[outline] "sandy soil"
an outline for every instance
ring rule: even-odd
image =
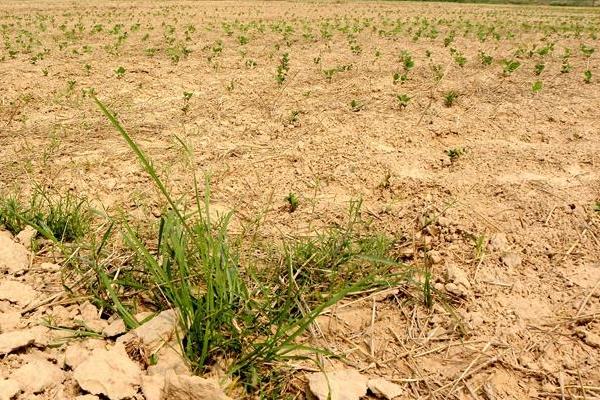
[[[114,213],[121,209],[148,220],[158,208],[155,191],[123,141],[83,91],[92,87],[155,161],[177,193],[191,191],[190,169],[211,173],[213,197],[217,208],[236,210],[236,228],[265,212],[259,234],[274,239],[285,234],[304,234],[345,217],[350,199],[363,199],[363,215],[375,228],[397,236],[406,262],[421,263],[429,252],[437,288],[451,297],[455,315],[439,305],[430,311],[395,296],[368,297],[321,320],[325,343],[344,354],[357,369],[401,383],[407,398],[599,398],[600,390],[600,214],[592,209],[600,197],[600,43],[593,35],[600,25],[600,10],[406,3],[172,2],[115,3],[23,2],[0,5],[0,22],[6,47],[0,50],[0,191],[27,191],[33,183],[87,195]],[[394,73],[403,73],[400,52],[408,50],[415,62],[406,82],[393,84]],[[543,57],[528,52],[553,41],[555,50],[544,58],[545,70],[537,77],[533,68]],[[501,59],[510,59],[521,48],[520,67],[510,75],[503,74]],[[289,53],[289,72],[282,86],[274,78],[283,53]],[[283,210],[284,198],[291,191],[299,196],[300,206],[294,214]],[[478,27],[494,28],[501,38],[477,39]],[[419,27],[428,33],[433,25],[440,35],[412,40]],[[442,96],[451,89],[459,93],[454,105],[446,107]],[[561,73],[564,48],[571,48],[569,73]],[[328,82],[322,71],[351,64]],[[448,48],[464,53],[466,64],[458,67]],[[191,165],[176,136],[194,150]],[[406,109],[398,106],[397,93],[411,96]],[[480,50],[495,58],[491,66],[480,63]],[[463,154],[451,161],[445,151],[464,148]],[[597,48],[588,59],[580,50],[581,44]],[[432,65],[440,65],[444,76],[436,83]],[[445,48],[443,41],[450,31],[456,32],[454,42]],[[322,38],[325,22],[331,26],[332,38]],[[422,221],[436,216],[436,223],[422,230]],[[582,80],[586,68],[594,73],[590,84]],[[532,83],[543,81],[542,91],[533,94]],[[304,385],[300,370],[291,387]],[[482,237],[484,252],[476,252],[476,240]],[[193,93],[185,109],[184,91]],[[239,25],[255,22],[243,33]],[[402,30],[392,33],[398,19]],[[115,47],[123,31],[128,35]],[[349,104],[358,101],[358,112]]]

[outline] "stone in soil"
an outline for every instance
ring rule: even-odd
[[[0,400],[11,400],[21,391],[19,383],[13,379],[2,379],[0,382]]]
[[[57,366],[45,360],[35,360],[26,364],[18,369],[12,374],[11,378],[18,382],[22,390],[29,393],[39,393],[53,386],[61,384],[64,379],[64,372]]]
[[[512,252],[507,252],[509,253],[506,253],[501,256],[501,260],[506,267],[511,268],[515,268],[521,266],[522,262],[522,259],[520,255],[516,253]]]
[[[172,371],[168,371],[165,377],[164,394],[164,400],[231,400],[214,381],[197,376],[183,375],[177,375]]]
[[[25,347],[34,343],[35,339],[35,335],[29,330],[22,331],[13,331],[5,333],[0,334],[0,355],[8,354],[18,349]]]
[[[368,388],[374,395],[390,400],[400,396],[404,392],[401,386],[382,378],[376,378],[368,380]]]
[[[29,252],[22,244],[15,242],[9,232],[5,231],[0,231],[0,270],[5,271],[12,274],[26,270],[29,268]]]
[[[138,338],[150,352],[161,347],[165,342],[169,342],[175,336],[175,331],[179,323],[179,318],[177,312],[171,309],[163,311],[153,318],[143,324],[117,339],[117,342],[125,343]]]
[[[6,300],[12,303],[14,303],[21,307],[25,307],[35,300],[38,296],[38,293],[32,287],[28,285],[18,281],[9,280],[5,280],[0,283],[0,300]]]
[[[111,400],[119,400],[132,397],[136,394],[141,383],[141,370],[138,364],[130,360],[122,344],[117,343],[114,347],[108,350],[104,349],[95,349],[87,359],[76,367],[74,371],[74,378],[81,388],[86,391],[97,395],[101,394],[107,397]]]
[[[368,379],[357,371],[352,369],[343,369],[324,373],[322,372],[311,374],[308,379],[308,385],[310,393],[319,400],[357,400],[366,395],[367,391]]]

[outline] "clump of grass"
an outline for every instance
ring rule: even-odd
[[[228,373],[235,375],[249,390],[258,390],[261,386],[260,373],[273,363],[296,358],[305,358],[314,353],[325,351],[297,344],[296,339],[310,329],[314,320],[326,309],[352,293],[406,282],[408,269],[388,256],[392,242],[382,236],[370,235],[358,236],[355,229],[359,214],[357,205],[352,205],[350,222],[343,228],[333,228],[315,237],[286,241],[283,247],[285,252],[273,266],[250,273],[240,266],[240,254],[227,233],[232,213],[215,219],[210,214],[210,187],[207,179],[202,191],[194,175],[194,207],[185,207],[173,198],[146,155],[104,105],[93,96],[98,106],[126,141],[168,204],[155,230],[155,239],[147,243],[130,224],[124,223],[123,236],[134,257],[128,268],[119,268],[119,279],[102,262],[94,261],[92,266],[98,275],[106,304],[122,316],[129,327],[137,325],[123,292],[128,288],[121,276],[131,274],[136,290],[140,290],[156,309],[178,309],[183,334],[182,346],[185,354],[197,371],[203,371],[219,361],[225,361]],[[110,227],[94,254],[101,255],[110,234]]]
[[[63,195],[50,193],[37,186],[29,200],[22,200],[15,196],[0,197],[0,225],[12,233],[17,234],[27,226],[31,226],[48,239],[58,242],[72,242],[83,238],[90,228],[92,215],[87,199],[78,197],[68,191]]]

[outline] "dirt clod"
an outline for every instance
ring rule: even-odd
[[[311,374],[308,378],[308,384],[310,392],[313,396],[320,400],[357,400],[366,395],[367,391],[368,378],[361,374],[357,371],[352,369],[344,369],[321,373],[322,372]]]
[[[132,397],[137,391],[141,382],[141,371],[139,365],[129,359],[122,344],[117,344],[109,350],[101,349],[94,350],[88,359],[75,368],[74,373],[74,378],[82,389],[93,394],[101,394],[106,396],[112,400],[118,400]]]

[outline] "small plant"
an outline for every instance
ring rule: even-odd
[[[412,98],[405,94],[398,94],[396,96],[400,108],[403,109],[407,107],[409,102],[411,99]]]
[[[543,85],[542,81],[538,81],[540,80],[536,81],[532,84],[532,92],[535,93],[542,91]]]
[[[397,72],[393,74],[393,84],[395,85],[399,83],[403,83],[407,81],[408,79],[408,77],[406,73],[405,74],[401,74]]]
[[[443,67],[439,64],[435,64],[430,66],[433,73],[434,81],[437,83],[441,81],[444,75]]]
[[[124,67],[120,66],[115,70],[115,73],[118,79],[122,78],[124,75],[126,71]]]
[[[465,56],[460,52],[456,51],[453,58],[455,62],[458,66],[462,68],[465,64],[466,65],[467,60]]]
[[[249,43],[249,39],[245,36],[241,35],[243,36],[239,36],[238,39],[239,44],[243,46]]]
[[[596,212],[600,213],[600,201],[596,201],[593,207],[593,210]]]
[[[510,59],[512,60],[503,60],[502,64],[503,66],[503,72],[504,76],[508,76],[510,75],[518,69],[521,65],[522,64],[518,61],[514,60]]]
[[[287,118],[285,122],[285,125],[289,126],[293,126],[295,127],[300,126],[300,121],[299,117],[301,113],[301,111],[297,110],[293,110]]]
[[[539,76],[543,72],[545,68],[545,64],[541,62],[539,63],[537,63],[534,67],[534,71],[535,75]]]
[[[408,51],[402,51],[401,54],[400,59],[403,65],[404,71],[407,72],[411,70],[415,65],[414,61],[411,55]]]
[[[299,200],[296,194],[295,194],[291,192],[285,197],[284,201],[285,200],[287,204],[287,208],[290,213],[296,211],[299,205]]]
[[[569,73],[572,69],[572,67],[567,58],[565,58],[562,63],[560,72],[564,74]]]
[[[595,51],[595,48],[590,46],[586,46],[585,44],[581,44],[580,49],[580,50],[582,53],[586,58],[590,58]]]
[[[279,64],[277,68],[276,80],[280,86],[284,82],[287,77],[287,76],[289,69],[289,57],[288,53],[284,53],[281,58]]]
[[[361,110],[364,106],[364,103],[354,99],[350,102],[351,111],[357,112]]]
[[[487,66],[491,65],[493,61],[493,57],[490,55],[489,55],[482,51],[481,52],[480,50],[479,55],[482,65],[486,65]]]
[[[460,148],[456,147],[458,148],[453,148],[445,150],[446,155],[449,157],[451,162],[455,162],[459,157],[463,155],[465,151],[464,148]]]
[[[84,67],[84,69],[86,73],[86,75],[89,75],[91,71],[92,68],[90,64],[85,64]]]
[[[189,103],[193,95],[193,92],[185,92],[184,90],[183,95],[183,100],[184,104],[182,108],[181,109],[185,115],[187,113],[189,109]]]
[[[444,94],[444,105],[447,107],[452,107],[452,106],[457,98],[459,97],[459,95],[456,91],[452,90],[447,92]]]
[[[587,84],[591,83],[592,77],[592,73],[590,69],[584,71],[584,82]]]
[[[456,33],[452,32],[446,36],[443,41],[444,47],[448,47],[454,40],[455,34]]]

